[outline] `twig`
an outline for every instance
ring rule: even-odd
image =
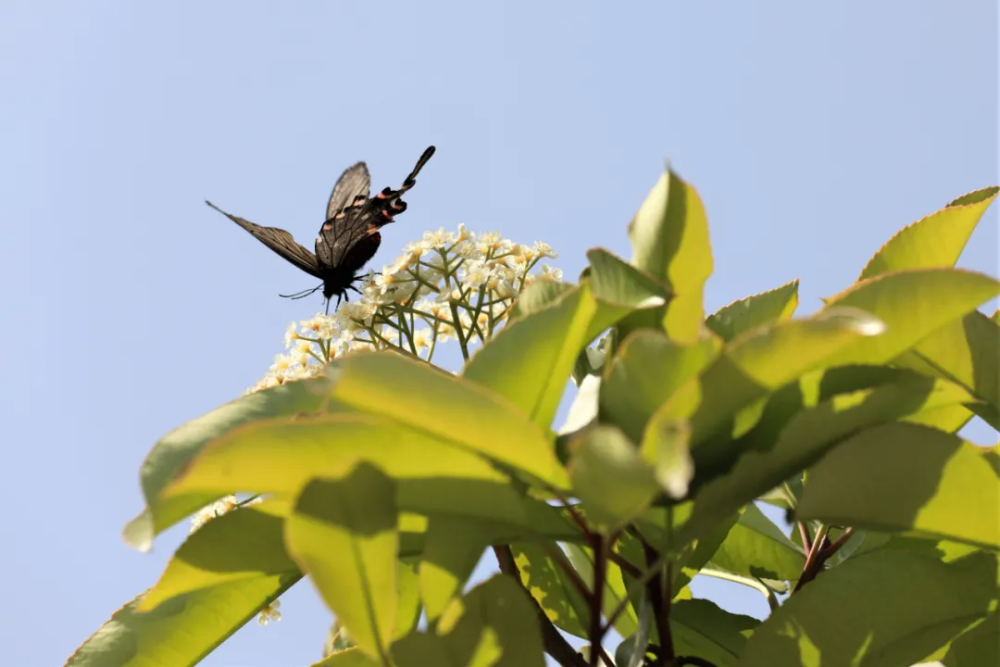
[[[667,569],[667,582],[664,578],[662,567],[658,568],[654,575],[646,584],[646,589],[653,609],[660,646],[662,652],[661,661],[668,665],[674,657],[674,651],[669,622],[671,596],[668,590],[670,577],[670,566],[668,562]],[[653,565],[660,560],[658,552],[643,540],[643,549],[647,567],[652,569]]]
[[[572,585],[577,592],[586,602],[591,598],[591,592],[581,578],[576,570],[568,561],[565,555],[559,547],[554,545],[550,542],[545,542],[542,546],[556,564],[566,575]]]
[[[829,556],[820,559],[820,553],[829,542],[827,535],[829,528],[828,526],[821,524],[809,551],[804,565],[802,574],[793,590],[793,594],[797,592],[806,584],[815,578]]]
[[[598,667],[602,652],[601,648],[604,632],[601,625],[603,594],[605,585],[606,563],[605,551],[606,545],[604,537],[599,534],[594,534],[592,541],[592,548],[594,556],[593,591],[590,601],[590,621],[588,635],[591,647],[590,656],[590,667]]]
[[[809,534],[808,527],[803,522],[799,521],[797,524],[802,542],[804,551],[807,553],[812,549],[812,542]]]

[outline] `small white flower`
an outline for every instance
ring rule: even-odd
[[[462,281],[463,286],[468,289],[476,289],[489,280],[491,273],[490,267],[486,263],[481,260],[474,260],[466,264],[465,271]]]
[[[229,495],[203,508],[191,517],[191,534],[199,528],[212,519],[222,515],[234,509],[238,504],[237,498],[233,495]]]
[[[300,338],[296,322],[289,323],[289,325],[285,333],[285,348],[288,349],[292,344],[292,343]]]
[[[429,348],[433,339],[433,331],[429,328],[423,328],[414,332],[413,337],[413,343],[417,349]]]
[[[551,258],[557,258],[557,254],[553,250],[547,243],[536,241],[532,250],[533,250],[536,256]]]
[[[434,232],[424,232],[423,240],[427,247],[432,248],[444,248],[455,240],[454,235],[446,230],[443,227]]]
[[[561,269],[552,267],[547,264],[543,264],[541,268],[541,278],[558,282],[562,280],[563,272]]]
[[[281,620],[282,616],[279,610],[280,608],[280,600],[275,600],[264,607],[260,612],[258,616],[258,622],[262,627],[273,621],[277,622]]]

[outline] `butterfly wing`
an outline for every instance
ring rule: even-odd
[[[353,272],[361,269],[378,249],[381,238],[378,230],[393,220],[393,216],[406,211],[407,204],[399,198],[416,184],[415,177],[434,153],[436,149],[432,146],[424,151],[414,168],[397,191],[387,187],[374,198],[359,199],[356,194],[344,208],[335,211],[323,225],[316,243],[316,255],[321,266],[346,272],[349,264]]]
[[[326,219],[333,218],[337,213],[351,205],[360,195],[367,199],[370,192],[370,175],[364,162],[359,162],[348,169],[341,175],[333,189],[327,206]]]
[[[322,278],[319,264],[315,255],[307,249],[295,242],[291,234],[281,229],[257,225],[239,217],[231,215],[220,209],[210,202],[206,201],[209,206],[218,211],[247,231],[273,251],[300,269],[318,278]]]

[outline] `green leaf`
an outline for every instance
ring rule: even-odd
[[[942,661],[945,667],[992,667],[1000,663],[1000,616],[994,611],[981,623],[956,639],[951,645]]]
[[[970,395],[955,384],[907,374],[904,381],[864,390],[840,394],[800,411],[779,434],[776,441],[742,442],[742,454],[726,472],[712,478],[696,491],[694,507],[689,519],[678,532],[677,540],[690,540],[700,535],[745,504],[772,489],[797,472],[815,463],[828,451],[851,435],[868,426],[896,420],[927,410],[967,402]],[[696,471],[703,472],[695,449]]]
[[[861,339],[835,354],[828,362],[829,366],[855,364],[885,364],[916,345],[933,332],[965,316],[981,304],[1000,293],[1000,282],[983,274],[948,268],[932,268],[886,273],[858,283],[828,301],[825,310],[835,307],[851,307],[866,311],[883,321],[887,329],[883,335]]]
[[[827,360],[839,350],[852,345],[858,338],[872,333],[873,321],[862,314],[848,313],[811,319],[780,322],[756,329],[734,340],[704,372],[688,381],[659,408],[654,418],[659,420],[689,419],[692,427],[691,445],[699,476],[703,466],[724,467],[729,463],[728,437],[737,437],[750,430],[760,417],[761,400],[770,393],[807,372],[828,365]],[[722,450],[702,447],[703,443],[717,434],[724,436]],[[754,408],[747,419],[739,411]],[[653,452],[643,451],[647,460],[653,460]]]
[[[686,421],[653,419],[650,423],[643,440],[642,447],[644,451],[656,452],[654,465],[656,481],[670,499],[681,499],[687,495],[689,484],[694,475],[694,466],[690,451],[690,426]]]
[[[398,639],[410,633],[417,625],[422,614],[423,608],[421,601],[420,578],[417,570],[419,563],[397,561],[397,589],[398,593],[397,604],[397,622],[393,635],[393,639]]]
[[[882,531],[917,531],[923,534],[1000,550],[1000,456],[964,442],[958,437],[918,425],[895,423],[867,429],[840,445],[812,468],[797,513],[797,517]]]
[[[602,421],[611,423],[619,427],[635,442],[640,442],[647,422],[652,415],[685,382],[699,373],[718,356],[721,346],[718,339],[710,336],[690,345],[680,344],[669,339],[660,331],[641,329],[629,334],[615,356],[600,391],[600,412]]]
[[[419,569],[420,585],[429,621],[435,621],[455,596],[461,593],[462,588],[473,571],[483,552],[495,536],[495,528],[468,519],[445,516],[435,516],[430,519],[425,549]]]
[[[738,336],[759,326],[790,319],[798,304],[798,279],[777,288],[736,301],[722,308],[707,318],[706,326],[728,343]]]
[[[859,281],[874,277],[883,273],[905,269],[942,268],[954,266],[983,214],[996,197],[999,188],[993,187],[972,193],[954,201],[946,207],[902,229],[874,255],[860,275]]]
[[[146,593],[136,607],[136,611],[147,612],[177,596],[241,581],[248,583],[268,581],[277,587],[277,581],[297,580],[301,575],[299,568],[286,552],[283,537],[285,503],[265,502],[235,509],[209,521],[189,536],[170,560],[158,583]]]
[[[709,567],[730,573],[756,579],[767,579],[783,581],[799,579],[805,563],[805,554],[753,503],[748,503],[737,522],[731,529],[720,547],[709,561]]]
[[[483,387],[496,388],[492,382],[469,381],[402,355],[372,352],[349,355],[340,365],[330,395],[331,399],[372,415],[379,415],[491,458],[535,477],[557,488],[565,488],[567,481],[545,432],[525,417],[531,410],[517,411],[512,404]],[[516,327],[511,322],[475,356],[480,358]],[[558,382],[560,394],[582,344],[572,353]],[[510,363],[510,357],[503,355],[504,369],[520,365]],[[518,374],[517,379],[530,384],[527,378]],[[551,418],[542,425],[548,429]]]
[[[668,305],[663,325],[670,339],[691,343],[699,338],[704,319],[703,302],[704,286],[713,269],[707,219],[701,200],[696,191],[667,168],[647,197],[629,226],[629,234],[633,248],[632,264],[666,285],[675,296]]]
[[[590,262],[590,284],[595,299],[612,305],[637,309],[657,307],[665,305],[670,295],[668,290],[653,277],[636,268],[603,248],[588,250],[587,255]]]
[[[463,370],[464,378],[504,397],[531,418],[540,428],[549,428],[579,354],[595,337],[625,314],[629,310],[600,304],[594,300],[588,282],[563,293],[555,302],[509,323],[472,357]],[[554,471],[546,469],[536,476],[557,486],[563,481]],[[507,430],[505,426],[498,426],[500,432]],[[516,441],[512,434],[508,442]],[[551,447],[545,450],[552,455]]]
[[[518,584],[506,575],[497,575],[469,591],[463,598],[454,600],[439,621],[436,635],[414,633],[394,644],[392,650],[394,661],[400,667],[425,667],[429,665],[445,667],[544,667],[544,655],[541,637],[533,604]]]
[[[382,663],[369,657],[357,647],[353,647],[345,650],[334,653],[313,664],[309,667],[382,667]]]
[[[511,312],[508,322],[510,323],[547,308],[559,300],[568,292],[574,290],[575,286],[569,283],[546,280],[538,280],[521,291]]]
[[[916,346],[894,362],[905,367],[960,383],[982,401],[971,406],[972,410],[995,428],[1000,430],[1000,326],[977,310],[943,327],[922,340]]]
[[[586,638],[589,613],[587,604],[549,553],[539,545],[528,543],[511,544],[511,547],[522,584],[535,600],[551,622],[564,631],[581,638]],[[550,550],[561,550],[557,544],[550,543]]]
[[[293,420],[264,421],[239,429],[219,438],[192,461],[188,469],[160,496],[171,509],[189,506],[205,496],[217,496],[235,490],[294,496],[309,480],[327,473],[339,474],[360,460],[372,462],[398,481],[400,506],[409,511],[454,514],[490,519],[525,528],[522,501],[507,477],[481,456],[422,431],[404,427],[382,418],[356,414],[339,414]],[[180,504],[176,499],[190,499]]]
[[[728,667],[736,665],[749,637],[760,623],[756,618],[724,611],[711,601],[698,599],[677,601],[672,605],[670,622],[675,654],[679,656],[694,656],[707,660],[717,667]]]
[[[221,494],[205,494],[176,510],[160,502],[159,495],[204,447],[213,440],[243,425],[261,419],[284,417],[317,410],[321,406],[327,385],[326,377],[291,383],[244,396],[176,429],[158,441],[143,463],[141,475],[142,489],[149,508],[129,523],[123,533],[125,541],[131,546],[141,551],[150,550],[154,536],[183,517],[217,499]]]
[[[168,665],[180,667],[196,664],[258,613],[261,608],[273,601],[295,583],[301,575],[295,574],[243,579],[176,596],[148,612],[137,611],[143,596],[137,597],[119,610],[68,659],[66,667],[146,667],[150,665]]]
[[[398,546],[396,488],[392,479],[370,464],[362,462],[341,479],[316,479],[305,486],[296,503],[295,511],[286,522],[286,540],[290,553],[309,576],[326,604],[349,631],[352,641],[370,656],[387,660],[387,648],[397,625],[397,560]]]
[[[950,562],[907,551],[882,550],[849,561],[824,573],[792,596],[758,627],[747,643],[740,665],[744,667],[764,666],[768,667],[836,665],[856,665],[863,667],[890,665],[910,665],[921,662],[968,627],[985,617],[997,600],[996,573],[996,556],[981,552]]]
[[[582,502],[590,519],[599,527],[609,532],[624,525],[648,506],[659,491],[653,467],[640,457],[637,449],[620,430],[612,426],[598,425],[571,441],[569,448],[571,456],[569,464],[569,475],[573,485],[573,492]]]

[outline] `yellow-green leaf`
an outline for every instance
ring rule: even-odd
[[[524,526],[521,498],[509,484],[509,479],[481,456],[422,431],[401,426],[386,419],[358,414],[341,414],[306,418],[295,421],[265,421],[235,430],[218,439],[191,462],[189,468],[161,495],[167,503],[180,499],[217,495],[235,490],[288,495],[294,495],[313,477],[325,475],[338,475],[359,461],[373,462],[398,481],[400,506],[410,511],[456,513]]]
[[[886,273],[856,284],[844,292],[827,301],[826,310],[837,306],[858,308],[874,315],[885,323],[886,331],[882,335],[859,340],[839,352],[828,361],[829,365],[866,364],[884,364],[913,347],[933,332],[948,324],[960,319],[986,301],[1000,293],[1000,282],[983,274],[948,268],[933,268]]]
[[[511,322],[474,355],[463,370],[463,377],[505,398],[524,412],[538,427],[549,428],[579,354],[591,340],[626,313],[628,309],[600,304],[594,299],[588,283],[584,283],[568,291],[546,306]],[[560,470],[543,470],[546,476],[535,475],[560,487]],[[502,424],[495,429],[505,435],[510,429]],[[552,448],[548,447],[545,452],[555,461]],[[516,436],[512,434],[504,441],[517,442]],[[477,424],[478,429],[487,428]]]
[[[550,543],[550,550],[558,552],[554,556],[538,545],[530,543],[518,543],[511,546],[522,584],[536,601],[551,622],[561,629],[580,638],[586,638],[589,613],[586,601],[573,586],[564,572],[555,562],[555,558],[566,558],[557,544]]]
[[[917,531],[923,534],[1000,550],[1000,456],[964,442],[956,436],[914,424],[890,423],[865,430],[838,446],[812,468],[797,513],[797,517],[875,530],[896,532]]]
[[[920,553],[883,549],[848,561],[823,573],[787,600],[758,627],[748,641],[739,664],[743,667],[816,667],[832,665],[857,665],[861,667],[888,665],[911,665],[922,662],[967,628],[979,622],[997,604],[996,577],[997,560],[994,555],[981,552],[947,563]],[[850,613],[844,613],[845,605],[849,605]]]
[[[772,322],[790,319],[798,304],[798,279],[774,289],[738,300],[722,308],[707,318],[706,326],[727,342],[752,329]]]
[[[654,412],[686,381],[698,374],[718,355],[721,347],[719,340],[710,334],[695,343],[687,345],[678,343],[666,337],[662,332],[648,329],[640,329],[629,334],[617,352],[603,381],[599,395],[600,411],[603,421],[616,425],[636,443],[641,440],[647,422]]]
[[[137,607],[138,611],[147,612],[179,595],[244,580],[250,583],[257,580],[296,579],[301,576],[298,567],[285,550],[283,535],[284,517],[282,513],[287,504],[268,500],[262,503],[232,510],[209,521],[189,536],[170,560],[158,583],[145,594]]]
[[[1000,326],[977,310],[939,329],[924,339],[893,363],[957,382],[961,384],[983,402],[969,406],[972,410],[995,428],[1000,430]]]
[[[162,438],[147,456],[142,468],[141,477],[143,492],[149,507],[127,525],[124,531],[125,541],[134,548],[145,551],[151,548],[153,537],[185,516],[217,499],[221,494],[205,494],[201,497],[176,508],[160,502],[159,495],[204,447],[213,440],[243,425],[261,419],[291,416],[320,409],[326,389],[326,378],[318,378],[284,385],[244,396],[183,425]]]
[[[628,263],[603,248],[589,250],[587,254],[590,264],[590,284],[595,299],[613,305],[638,309],[651,308],[665,305],[670,295],[668,290],[653,277]]]
[[[667,307],[664,328],[670,338],[682,342],[697,341],[704,321],[703,300],[704,286],[713,269],[707,219],[701,200],[696,191],[668,168],[650,192],[629,226],[629,234],[633,248],[632,264],[664,283],[674,295]]]
[[[968,194],[936,212],[902,229],[875,254],[862,272],[858,280],[864,280],[886,272],[905,269],[937,268],[954,266],[983,214],[997,196],[998,187],[991,187]]]
[[[637,449],[619,429],[609,425],[600,425],[586,431],[570,443],[569,449],[571,457],[568,468],[573,487],[573,494],[581,500],[589,518],[598,526],[609,532],[624,525],[635,516],[645,510],[659,491],[654,468],[640,457]]]
[[[317,479],[307,485],[297,499],[295,510],[286,523],[286,540],[289,551],[314,584],[323,600],[347,629],[353,642],[370,656],[387,659],[387,650],[397,624],[397,556],[399,548],[396,491],[394,481],[369,463],[361,463],[340,479]]]
[[[781,431],[775,442],[744,442],[740,455],[723,474],[712,477],[696,491],[692,514],[676,533],[678,540],[687,541],[705,534],[717,523],[748,502],[773,488],[796,473],[813,464],[828,451],[849,436],[869,426],[897,420],[925,411],[968,402],[970,395],[956,384],[919,376],[905,376],[900,382],[837,395],[798,412]],[[698,475],[706,473],[712,458],[703,466],[699,463],[698,450],[693,450]]]
[[[423,362],[395,354],[371,352],[349,355],[336,370],[330,393],[332,399],[368,414],[381,416],[484,455],[523,471],[558,488],[565,488],[565,473],[555,457],[551,443],[541,428],[524,417],[534,412],[510,401],[511,392],[498,391],[492,382],[479,383],[452,375]],[[480,357],[517,326],[512,323],[501,331],[475,356]],[[559,395],[578,353],[577,349],[572,352],[565,371],[558,381]],[[510,362],[510,357],[503,356],[504,367],[519,366]],[[561,369],[558,363],[551,370]],[[548,428],[551,417],[544,425]]]
[[[435,621],[455,596],[461,593],[462,588],[474,569],[484,550],[496,536],[496,529],[483,523],[449,516],[436,516],[431,518],[426,538],[426,547],[419,567],[420,587],[425,605],[428,621]]]
[[[110,619],[78,648],[66,663],[66,667],[147,667],[151,665],[194,666],[259,612],[261,608],[277,598],[299,579],[300,575],[288,576],[279,574],[268,577],[244,579],[176,596],[149,612],[140,612],[137,608],[143,596],[136,598],[114,613]]]

